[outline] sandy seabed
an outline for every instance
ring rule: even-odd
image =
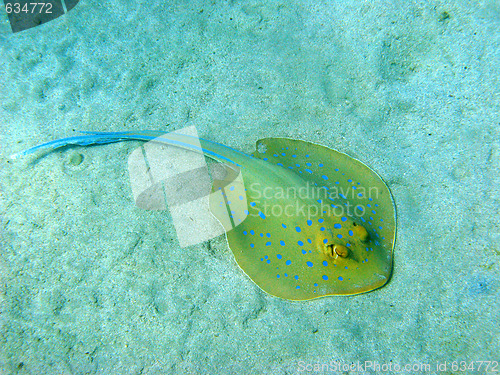
[[[395,366],[416,366],[421,373],[495,373],[477,361],[500,361],[499,193],[500,5],[492,1],[406,1],[281,2],[197,1],[103,2],[83,1],[67,14],[41,26],[12,34],[5,12],[0,12],[0,135],[1,358],[1,374],[194,374],[397,373]],[[185,249],[179,247],[169,212],[142,211],[134,205],[125,163],[138,142],[59,150],[44,156],[10,160],[9,155],[41,142],[75,134],[75,130],[111,131],[152,129],[169,131],[194,125],[202,137],[251,153],[258,138],[290,137],[323,144],[361,160],[380,174],[392,191],[397,206],[398,228],[393,276],[389,284],[375,292],[349,297],[331,297],[304,302],[284,301],[264,293],[239,269],[223,236]]]

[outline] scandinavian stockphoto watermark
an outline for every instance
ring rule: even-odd
[[[271,216],[276,217],[295,217],[304,218],[308,220],[312,218],[332,216],[340,217],[344,216],[351,217],[360,217],[365,214],[369,204],[377,200],[380,192],[378,187],[372,186],[367,188],[361,187],[324,186],[320,186],[306,180],[305,185],[299,186],[289,186],[285,187],[279,186],[265,186],[259,182],[250,183],[249,188],[248,195],[252,197],[253,201],[260,208],[259,212],[250,213],[251,216],[258,216],[261,211],[265,217]]]

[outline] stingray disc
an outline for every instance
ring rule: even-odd
[[[394,204],[389,189],[378,175],[363,163],[344,154],[323,146],[297,140],[277,138],[268,138],[257,141],[257,151],[241,169],[244,185],[243,194],[233,199],[234,204],[245,201],[243,220],[226,229],[228,243],[240,267],[261,289],[277,297],[292,300],[305,300],[331,295],[349,295],[367,292],[382,286],[389,280],[392,270],[396,223]],[[223,200],[213,195],[210,204],[214,216],[223,207],[225,213],[241,213],[241,203],[237,210],[228,199]],[[214,183],[214,189],[230,192],[235,190],[231,183]]]

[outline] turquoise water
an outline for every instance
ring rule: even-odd
[[[249,374],[342,373],[349,364],[372,366],[351,368],[351,373],[382,374],[385,366],[417,365],[415,373],[495,373],[478,369],[479,361],[500,361],[499,265],[499,138],[500,8],[496,2],[325,2],[230,2],[82,2],[67,14],[38,27],[12,34],[5,12],[0,11],[0,106],[2,145],[0,151],[1,331],[1,373],[40,374],[138,374]],[[289,302],[265,294],[238,268],[223,236],[184,249],[179,246],[169,212],[140,210],[134,203],[126,160],[139,143],[114,144],[85,148],[68,148],[45,155],[12,161],[8,155],[42,142],[74,134],[74,130],[109,131],[155,129],[169,131],[193,125],[203,137],[249,153],[262,137],[292,137],[329,146],[363,161],[383,177],[393,193],[399,215],[393,279],[382,289],[353,297],[331,297],[305,302]],[[454,361],[467,367],[464,371],[454,368]]]

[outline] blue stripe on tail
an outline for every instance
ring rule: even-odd
[[[99,132],[79,131],[82,135],[64,138],[51,141],[32,147],[20,152],[10,155],[13,160],[33,153],[40,150],[51,150],[70,145],[83,146],[103,144],[107,144],[117,142],[133,140],[149,141],[154,140],[169,145],[178,146],[200,152],[204,153],[208,156],[241,166],[234,161],[224,156],[205,148],[201,148],[191,144],[174,140],[163,138],[161,136],[167,134],[166,132],[157,131],[121,132]],[[188,135],[176,134],[183,137],[188,137],[199,140],[207,144],[212,144],[224,147],[240,154],[250,157],[250,156],[227,146],[192,136]]]

